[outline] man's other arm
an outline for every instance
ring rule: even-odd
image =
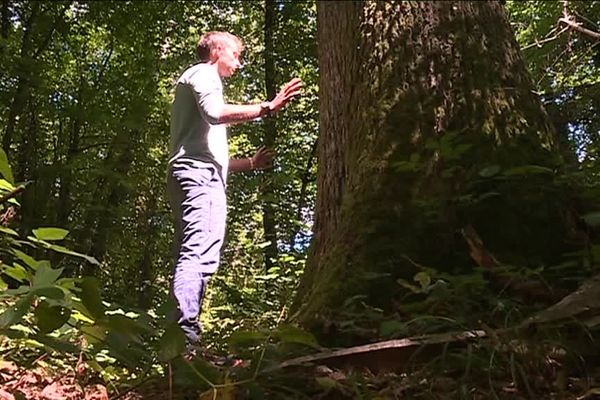
[[[250,158],[234,159],[229,159],[229,172],[246,172],[256,170],[262,170],[267,169],[272,167],[273,163],[274,154],[272,150],[262,146],[256,152],[254,156]]]

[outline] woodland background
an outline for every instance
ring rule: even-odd
[[[307,1],[149,2],[76,1],[2,1],[0,17],[0,165],[2,198],[0,331],[4,390],[17,397],[19,389],[28,398],[44,398],[43,390],[68,393],[61,398],[82,398],[85,388],[93,388],[87,396],[133,396],[134,391],[155,390],[172,395],[172,388],[143,389],[166,376],[180,385],[199,386],[211,396],[261,398],[370,398],[406,395],[457,398],[501,398],[594,395],[594,370],[580,349],[571,350],[573,328],[545,334],[545,341],[573,356],[563,369],[548,365],[548,348],[501,355],[498,343],[464,347],[447,368],[438,357],[412,375],[379,375],[331,370],[289,376],[276,366],[283,360],[331,347],[347,346],[419,334],[480,329],[489,332],[510,326],[560,300],[535,301],[511,293],[509,284],[493,287],[483,264],[456,275],[428,267],[397,281],[410,295],[411,307],[401,310],[368,302],[357,290],[350,290],[338,309],[317,326],[293,315],[304,296],[297,291],[310,250],[316,209],[319,125],[319,66],[316,3]],[[298,75],[305,82],[304,94],[274,119],[229,127],[231,157],[250,157],[261,144],[276,149],[275,167],[270,171],[230,175],[228,185],[228,232],[222,265],[212,284],[203,319],[206,347],[213,352],[234,354],[251,361],[248,368],[224,372],[206,364],[186,369],[178,382],[166,365],[182,348],[181,334],[172,323],[173,304],[169,301],[173,227],[164,188],[173,82],[194,61],[194,48],[201,32],[226,29],[245,40],[244,68],[224,85],[227,101],[234,103],[260,102],[273,95],[281,84]],[[560,141],[561,155],[569,162],[554,179],[578,194],[578,204],[571,203],[580,249],[537,265],[503,265],[503,282],[536,280],[567,294],[597,274],[600,249],[594,231],[600,223],[598,182],[600,117],[600,3],[592,1],[508,1],[505,7],[535,88]],[[536,168],[517,171],[526,190],[546,193]],[[517,241],[538,249],[547,246],[541,237],[514,232]],[[438,368],[463,371],[442,381],[428,379]],[[436,288],[449,282],[453,289],[451,298],[436,298]],[[581,30],[559,21],[569,17]],[[482,171],[483,177],[496,175],[494,168]],[[380,279],[379,270],[366,279]]]

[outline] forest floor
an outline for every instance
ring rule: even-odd
[[[437,376],[424,369],[413,374],[386,372],[372,373],[367,369],[355,370],[332,369],[323,365],[311,366],[287,371],[290,381],[289,391],[303,394],[297,397],[278,393],[267,387],[264,393],[266,399],[302,398],[309,399],[353,399],[357,398],[372,399],[470,399],[477,400],[494,399],[511,400],[530,399],[583,400],[600,399],[600,373],[596,378],[565,376],[558,373],[553,376],[530,376],[527,383],[509,381],[484,382],[475,380],[466,385],[464,379],[447,376]],[[46,366],[40,361],[34,368],[24,369],[11,362],[0,362],[0,400],[143,400],[218,399],[227,400],[248,398],[243,386],[196,392],[179,388],[168,377],[153,377],[134,389],[118,391],[105,385],[82,363],[72,371],[60,372]],[[279,382],[286,377],[285,373],[279,375]],[[357,385],[363,388],[357,391]]]

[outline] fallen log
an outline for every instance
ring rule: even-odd
[[[578,289],[555,304],[531,317],[525,320],[520,326],[524,327],[562,321],[571,321],[576,320],[590,330],[600,326],[600,273],[584,282]]]

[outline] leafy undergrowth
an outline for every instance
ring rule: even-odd
[[[58,228],[38,228],[25,238],[5,226],[0,228],[3,290],[0,295],[0,400],[143,399],[558,399],[590,399],[600,393],[600,372],[592,368],[598,361],[597,340],[597,308],[574,317],[587,318],[587,332],[565,324],[536,332],[509,332],[527,318],[553,304],[521,297],[522,293],[512,282],[552,282],[542,275],[581,282],[597,272],[593,263],[580,263],[581,254],[574,254],[561,266],[533,269],[498,264],[481,266],[463,274],[449,274],[422,266],[412,281],[398,280],[405,293],[391,310],[384,311],[366,303],[366,295],[347,298],[335,318],[324,323],[328,330],[319,337],[282,321],[286,312],[285,301],[268,303],[254,292],[229,290],[231,308],[220,309],[204,338],[211,354],[188,363],[179,356],[184,351],[184,335],[174,320],[175,305],[167,301],[155,309],[141,310],[122,307],[103,298],[100,281],[92,277],[71,277],[63,268],[52,264],[47,251],[69,255],[82,262],[98,264],[94,259],[60,245],[69,232]],[[393,353],[375,352],[344,360],[310,361],[282,364],[297,357],[326,352],[356,344],[451,332],[461,332],[481,328],[487,335],[469,343],[421,349],[418,345],[407,359]],[[263,278],[273,293],[279,275],[271,272]],[[16,193],[17,188],[0,179],[0,194]],[[600,245],[591,246],[593,254],[600,252]],[[477,247],[475,254],[483,254],[486,249]],[[389,279],[371,274],[370,279]]]

